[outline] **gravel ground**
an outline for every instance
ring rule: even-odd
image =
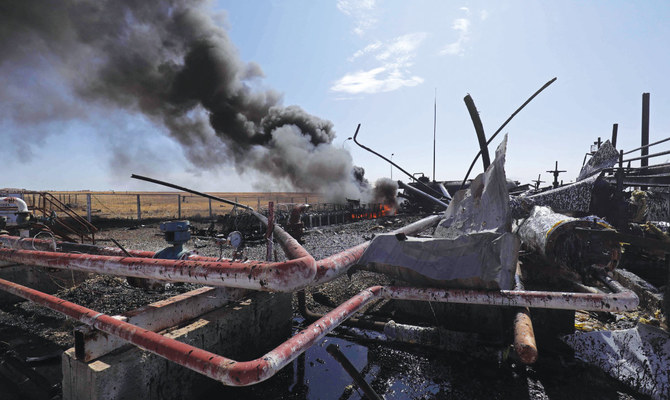
[[[573,359],[564,346],[542,348],[540,361],[532,367],[521,366],[508,357],[507,348],[491,349],[476,354],[446,353],[418,347],[390,345],[353,338],[345,328],[313,347],[291,367],[287,367],[274,378],[263,384],[243,389],[218,388],[211,395],[230,394],[239,398],[293,398],[297,399],[338,398],[363,398],[350,379],[324,350],[328,343],[337,343],[377,391],[389,398],[426,398],[571,399],[589,398],[618,399],[642,398],[593,368]],[[119,314],[152,302],[194,289],[196,284],[168,284],[160,290],[148,291],[131,287],[123,278],[91,275],[89,279],[77,287],[60,291],[57,296],[108,314]],[[73,346],[72,328],[77,324],[60,315],[28,302],[0,306],[0,341],[4,341],[3,328],[15,336],[16,328],[63,349]],[[317,260],[371,239],[376,233],[390,231],[419,219],[415,216],[402,216],[309,229],[304,236],[305,247]],[[309,290],[308,308],[323,313],[369,286],[393,283],[389,277],[369,272],[360,271]],[[132,228],[119,228],[102,231],[97,237],[101,244],[112,246],[111,237],[128,249],[157,251],[167,246],[155,224]],[[618,327],[615,323],[634,325],[641,315],[624,315],[603,317],[602,313],[577,313],[576,327],[586,330]],[[208,257],[231,257],[232,249],[219,247],[212,239],[195,237],[186,247]],[[264,259],[266,250],[263,244],[248,244],[244,255],[251,259]],[[306,325],[296,311],[295,318],[296,327]],[[282,261],[284,255],[278,247],[277,258]],[[384,302],[374,305],[375,310],[383,309]]]

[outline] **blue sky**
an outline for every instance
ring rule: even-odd
[[[670,88],[669,77],[670,3],[659,1],[635,2],[613,1],[494,1],[308,1],[287,0],[283,1],[217,1],[210,5],[211,14],[227,31],[243,62],[256,62],[265,74],[255,85],[283,92],[283,105],[298,105],[308,112],[333,122],[337,136],[332,143],[350,150],[355,164],[364,167],[369,180],[390,176],[390,166],[346,140],[361,123],[360,141],[389,157],[409,171],[432,175],[433,103],[437,91],[437,180],[462,179],[478,148],[473,126],[462,98],[470,92],[478,108],[486,133],[490,136],[512,112],[551,77],[559,79],[530,104],[502,131],[509,134],[507,176],[527,183],[541,172],[543,180],[550,181],[548,171],[557,159],[565,181],[576,178],[585,153],[596,137],[609,138],[613,123],[619,123],[619,149],[639,147],[642,92],[651,92],[651,141],[670,136]],[[245,191],[261,189],[267,180],[250,171],[240,176],[229,164],[205,171],[189,164],[179,145],[167,136],[162,128],[143,116],[125,111],[99,107],[83,116],[47,121],[35,127],[25,127],[8,118],[0,119],[0,127],[7,142],[0,154],[15,167],[0,186],[32,189],[157,190],[155,186],[129,179],[130,173],[143,173],[206,191]],[[33,84],[59,88],[58,75],[41,73]],[[110,148],[123,143],[135,156],[114,161]],[[27,135],[33,143],[27,146],[14,138]],[[479,162],[474,172],[482,171]]]

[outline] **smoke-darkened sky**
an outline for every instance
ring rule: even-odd
[[[422,1],[409,3],[386,1],[281,2],[187,1],[66,1],[7,0],[0,4],[0,129],[5,140],[0,153],[17,170],[0,185],[36,189],[156,189],[128,179],[131,173],[151,175],[203,190],[240,191],[263,189],[331,190],[352,196],[360,189],[350,174],[354,165],[364,166],[368,180],[400,174],[347,140],[361,122],[360,141],[413,171],[432,175],[433,109],[437,91],[437,179],[461,179],[478,147],[462,98],[470,92],[489,136],[532,92],[555,75],[559,79],[509,124],[507,171],[510,178],[527,181],[543,174],[558,160],[566,181],[575,178],[588,147],[598,136],[608,138],[613,123],[619,123],[620,149],[639,146],[641,93],[651,92],[651,141],[670,136],[670,84],[665,77],[670,61],[663,49],[670,35],[670,7],[664,3],[561,2],[548,4]]]

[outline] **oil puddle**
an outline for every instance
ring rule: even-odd
[[[62,376],[61,361],[62,349],[51,342],[18,328],[9,326],[0,326],[0,337],[4,339],[0,343],[0,398],[8,400],[19,399],[50,399],[59,394]]]

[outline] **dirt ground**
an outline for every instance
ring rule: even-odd
[[[363,393],[325,349],[328,344],[335,343],[377,392],[386,398],[411,399],[635,399],[645,398],[605,375],[599,370],[574,359],[570,350],[558,340],[547,341],[539,348],[540,358],[534,366],[524,366],[515,360],[508,343],[485,344],[473,351],[442,351],[431,348],[397,344],[375,339],[375,334],[367,334],[351,328],[341,328],[316,345],[270,380],[249,388],[227,388],[214,383],[207,393],[194,394],[194,398],[209,398],[215,395],[231,395],[236,398],[293,399],[364,399]],[[0,349],[4,354],[0,364],[0,391],[2,399],[60,398],[60,353],[73,345],[72,328],[77,324],[56,313],[28,302],[0,305]],[[57,296],[108,314],[119,314],[152,302],[194,289],[196,284],[168,284],[162,290],[148,291],[131,287],[123,278],[91,275],[85,282],[73,288],[63,288]],[[317,260],[370,239],[377,233],[389,231],[414,221],[418,216],[403,216],[378,219],[311,229],[304,235],[305,247]],[[393,283],[389,277],[360,270],[308,291],[307,304],[311,310],[323,313],[369,286]],[[105,229],[97,237],[100,244],[111,245],[111,237],[128,249],[157,251],[167,246],[159,232],[157,223],[140,227]],[[574,323],[580,330],[632,327],[641,318],[654,318],[647,315],[577,312]],[[195,237],[185,246],[203,255],[230,257],[233,250],[204,237]],[[251,259],[264,259],[266,249],[262,243],[249,243],[244,254]],[[297,311],[297,300],[294,294],[294,331],[308,325]],[[16,373],[16,363],[29,367],[43,379]],[[382,301],[370,310],[385,316],[386,307]],[[277,259],[284,258],[279,249]]]

